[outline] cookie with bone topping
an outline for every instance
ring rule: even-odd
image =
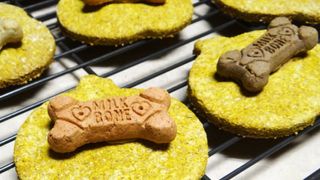
[[[19,130],[15,143],[14,154],[14,160],[16,169],[20,179],[30,178],[35,179],[39,177],[39,172],[41,172],[41,178],[52,179],[63,177],[64,178],[78,178],[107,179],[111,178],[120,179],[139,179],[143,177],[146,179],[200,179],[205,172],[206,164],[208,156],[208,151],[207,138],[201,122],[198,119],[184,104],[171,97],[171,104],[168,110],[169,116],[175,121],[177,129],[177,134],[173,141],[168,144],[158,144],[147,141],[135,141],[117,144],[102,143],[104,142],[87,144],[73,152],[64,154],[56,153],[50,149],[49,144],[47,140],[48,134],[53,125],[47,111],[48,103],[46,103],[34,110]],[[77,88],[63,95],[84,102],[107,99],[114,97],[120,97],[137,96],[144,90],[119,88],[109,79],[105,79],[94,76],[87,76],[82,78]],[[156,98],[152,100],[161,103],[161,98]],[[66,100],[63,104],[70,104]]]
[[[44,70],[48,68],[49,64],[52,62],[55,51],[55,42],[53,37],[45,25],[28,16],[26,12],[21,8],[3,3],[0,3],[0,19],[7,22],[9,21],[12,23],[0,23],[0,37],[1,41],[0,46],[4,45],[0,51],[0,88],[3,88],[14,85],[19,85],[24,84],[40,76]],[[9,41],[3,45],[3,40]],[[19,29],[14,29],[17,24]],[[22,32],[20,32],[20,27]],[[18,36],[22,35],[22,37]]]
[[[231,50],[240,50],[246,47],[264,34],[266,30],[261,30],[242,34],[234,37],[215,37],[208,39],[198,41],[195,46],[195,51],[198,55],[192,67],[189,77],[189,88],[188,93],[192,103],[200,115],[204,115],[208,120],[220,128],[235,134],[247,137],[256,138],[274,138],[292,135],[313,124],[316,116],[320,114],[320,83],[320,73],[319,69],[320,65],[319,57],[320,51],[320,47],[318,44],[311,50],[302,55],[294,57],[277,71],[269,76],[269,81],[261,92],[257,94],[245,91],[235,82],[217,76],[217,64],[220,57],[225,53]]]
[[[160,39],[173,37],[191,22],[192,18],[193,10],[192,2],[189,0],[168,0],[163,4],[156,5],[145,3],[109,3],[98,6],[88,6],[81,0],[62,0],[58,2],[57,11],[57,16],[63,31],[66,35],[74,39],[90,45],[110,45],[115,46],[129,44],[142,39]]]

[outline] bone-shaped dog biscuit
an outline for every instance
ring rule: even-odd
[[[149,88],[136,96],[122,97],[116,97],[99,100],[80,102],[68,96],[59,96],[49,101],[48,110],[49,115],[54,122],[54,126],[50,131],[48,135],[48,141],[50,146],[54,151],[62,153],[70,152],[85,144],[106,141],[124,140],[141,138],[152,141],[156,143],[169,143],[176,137],[176,125],[167,112],[170,105],[170,96],[166,91],[158,88]]]
[[[157,4],[161,4],[165,3],[165,0],[83,0],[84,3],[90,6],[94,6],[103,4],[108,3],[137,3],[141,2]]]
[[[14,43],[19,42],[22,40],[23,34],[22,28],[20,26],[15,20],[9,19],[1,19],[0,17],[0,51],[6,44],[10,43]]]
[[[219,60],[217,66],[217,72],[220,76],[233,79],[240,82],[245,89],[251,92],[256,92],[261,91],[268,81],[269,75],[279,69],[284,64],[290,60],[293,56],[301,52],[305,52],[313,48],[318,43],[318,33],[315,28],[307,26],[302,26],[299,28],[291,23],[290,20],[284,17],[278,17],[271,21],[269,25],[268,30],[264,35],[248,46],[240,51],[237,50],[229,51],[222,55]]]

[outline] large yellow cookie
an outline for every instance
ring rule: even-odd
[[[82,0],[60,0],[57,9],[57,16],[64,32],[69,36],[73,38],[92,45],[121,45],[133,42],[134,41],[147,38],[158,38],[171,37],[190,23],[193,12],[193,7],[190,0],[166,0],[166,3],[162,5],[154,5],[139,3],[113,3],[95,7],[85,6]]]
[[[47,140],[47,135],[50,128],[51,121],[47,113],[47,103],[43,104],[32,113],[22,126],[19,131],[16,139],[14,151],[14,160],[17,172],[20,179],[120,179],[197,179],[201,178],[205,171],[208,154],[208,148],[206,135],[201,123],[185,105],[173,98],[169,111],[170,116],[175,120],[177,127],[177,137],[168,145],[160,145],[145,141],[139,141],[113,145],[105,143],[88,144],[69,154],[57,154],[50,150]],[[86,76],[81,81],[78,87],[74,90],[65,94],[80,100],[100,99],[110,96],[127,96],[139,94],[139,89],[119,89],[111,80],[95,77],[97,76]]]
[[[253,22],[270,22],[274,18],[278,16],[286,16],[298,21],[312,24],[316,24],[320,23],[320,0],[213,0],[217,5],[221,7],[223,11],[232,16],[238,18],[248,21]]]
[[[239,85],[232,81],[223,81],[216,78],[216,68],[217,62],[220,56],[227,51],[235,49],[240,50],[262,35],[266,31],[255,31],[230,38],[224,37],[213,38],[196,42],[195,50],[200,53],[192,67],[189,78],[189,95],[193,103],[199,111],[203,113],[208,119],[222,129],[244,136],[259,138],[272,138],[276,137],[287,136],[297,132],[308,126],[313,124],[316,116],[320,114],[320,46],[318,45],[304,56],[295,57],[276,72],[271,75],[267,84],[262,92],[257,95],[249,95],[241,91]]]
[[[22,28],[23,32],[23,38],[21,44],[13,45],[6,45],[0,52],[0,89],[12,85],[17,85],[24,84],[33,79],[39,76],[49,65],[52,61],[55,51],[55,41],[49,30],[43,24],[28,16],[24,10],[18,7],[2,3],[0,3],[0,18],[8,18],[16,20]]]

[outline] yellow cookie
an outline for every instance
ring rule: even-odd
[[[295,57],[276,72],[270,75],[268,84],[265,86],[263,91],[257,95],[247,95],[241,91],[239,85],[232,81],[223,81],[216,78],[216,68],[217,62],[220,56],[227,51],[235,49],[241,50],[263,34],[266,31],[255,31],[230,38],[226,37],[221,37],[198,41],[195,46],[195,49],[199,54],[191,70],[189,78],[189,96],[192,102],[198,110],[206,116],[212,123],[225,130],[244,136],[256,138],[271,138],[287,136],[297,132],[313,124],[316,116],[320,114],[320,46],[318,45],[304,56]]]
[[[47,140],[47,136],[51,125],[51,121],[47,113],[47,103],[43,104],[32,113],[22,126],[19,131],[16,139],[14,151],[14,160],[17,172],[20,179],[143,179],[200,179],[203,175],[205,171],[208,154],[208,148],[206,134],[201,123],[193,113],[184,105],[176,99],[172,99],[169,111],[170,117],[175,120],[177,127],[177,136],[170,144],[161,145],[143,141],[138,141],[113,145],[105,143],[88,144],[69,154],[58,154],[50,150]],[[84,101],[94,99],[99,99],[112,96],[129,96],[139,94],[140,90],[136,89],[122,89],[117,87],[111,80],[101,78],[94,76],[85,76],[81,81],[78,87],[74,90],[65,94],[69,96]]]
[[[139,3],[113,3],[95,7],[86,6],[82,0],[60,0],[57,9],[57,16],[64,32],[69,36],[80,41],[93,45],[121,45],[134,42],[134,41],[147,38],[160,38],[171,37],[190,23],[193,12],[193,7],[190,0],[166,0],[166,3],[162,5],[154,5]]]
[[[213,0],[217,5],[221,7],[224,12],[236,18],[242,19],[251,22],[269,22],[273,19],[278,16],[286,16],[298,21],[307,23],[312,24],[316,24],[320,23],[320,4],[319,0],[289,0],[291,1],[285,0]]]
[[[23,31],[23,38],[21,44],[16,45],[14,46],[10,45],[4,46],[2,50],[0,50],[0,89],[11,85],[17,85],[24,84],[31,80],[40,76],[43,71],[47,68],[52,61],[55,51],[55,41],[49,30],[43,24],[28,16],[26,12],[21,8],[6,4],[0,2],[0,18],[9,18],[17,21],[21,27]]]

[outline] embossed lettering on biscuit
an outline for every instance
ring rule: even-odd
[[[268,30],[264,35],[248,46],[240,51],[236,50],[228,51],[221,56],[217,64],[217,74],[223,77],[230,78],[240,82],[245,89],[251,92],[257,92],[261,91],[268,81],[269,75],[279,69],[284,64],[289,61],[292,57],[301,52],[305,52],[313,48],[318,43],[318,33],[316,29],[312,27],[304,26],[298,27],[290,23],[290,20],[284,17],[278,17],[271,21],[269,25]]]
[[[150,88],[142,92],[138,96],[120,97],[114,97],[100,100],[80,102],[70,97],[64,96],[59,96],[49,101],[48,110],[49,115],[55,124],[48,134],[48,141],[50,146],[54,151],[63,153],[72,151],[85,144],[104,141],[110,141],[132,139],[140,138],[152,141],[156,143],[169,143],[176,137],[176,127],[175,123],[170,117],[167,111],[170,105],[170,95],[164,90],[156,88]]]

